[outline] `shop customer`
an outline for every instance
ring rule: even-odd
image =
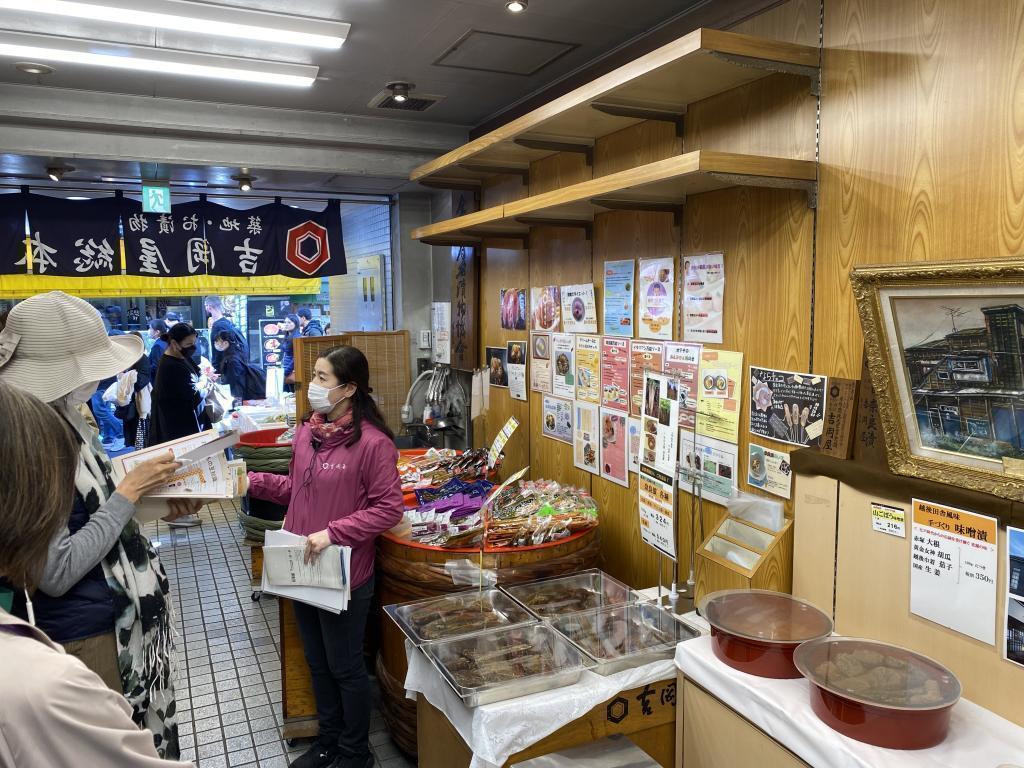
[[[0,608],[0,699],[3,703],[3,718],[0,722],[0,768],[49,768],[69,765],[156,768],[167,764],[158,757],[153,734],[132,721],[133,710],[124,697],[106,686],[103,680],[37,628]],[[0,383],[0,421],[4,426],[4,440],[0,441],[0,525],[5,533],[0,539],[0,577],[19,591],[32,592],[41,577],[48,556],[47,545],[68,527],[68,504],[76,493],[76,471],[80,449],[77,434],[48,406],[33,396]]]
[[[376,536],[397,524],[403,516],[403,500],[396,464],[398,456],[392,434],[370,393],[368,361],[360,350],[343,345],[317,360],[308,395],[312,413],[297,427],[289,476],[249,472],[250,496],[288,506],[284,529],[307,537],[306,558],[312,560],[331,544],[352,546],[351,569],[352,598],[346,611],[336,614],[300,603],[294,604],[296,618],[312,680],[319,723],[319,737],[315,744],[292,764],[293,768],[367,768],[373,764],[368,741],[370,714],[370,685],[363,659],[364,632],[372,594]]]
[[[162,338],[168,345],[160,360],[154,384],[149,444],[154,445],[195,434],[210,425],[203,414],[204,394],[197,389],[200,376],[199,368],[192,359],[196,349],[196,332],[188,323],[178,323],[167,331]]]
[[[263,400],[266,396],[266,378],[262,370],[250,364],[244,356],[243,351],[237,341],[229,332],[221,331],[213,338],[213,346],[221,355],[221,363],[217,370],[220,377],[220,383],[228,385],[234,400]]]
[[[297,313],[302,336],[307,337],[317,337],[325,335],[319,320],[312,317],[312,311],[308,308],[300,308]]]
[[[11,311],[0,337],[0,382],[45,400],[78,437],[74,495],[66,497],[71,513],[51,540],[38,583],[40,591],[33,600],[36,623],[51,639],[79,658],[110,687],[124,694],[132,708],[134,722],[152,731],[158,754],[172,760],[179,754],[171,666],[173,643],[167,577],[154,549],[132,519],[138,499],[168,482],[179,465],[170,454],[148,461],[132,471],[115,487],[111,463],[78,408],[88,400],[99,381],[127,368],[141,356],[144,344],[135,336],[108,337],[96,311],[83,300],[56,291],[26,299]],[[170,504],[168,520],[196,511],[192,502],[177,501]],[[22,618],[29,618],[28,604],[16,600],[14,612]],[[36,734],[36,738],[60,739],[59,734]]]
[[[221,331],[225,331],[234,336],[247,358],[248,348],[245,337],[225,314],[223,301],[217,296],[207,296],[204,300],[204,308],[212,322],[209,329],[211,339],[217,336]],[[213,350],[211,360],[215,368],[219,366],[220,360],[220,354]]]
[[[302,335],[299,326],[299,316],[293,313],[286,316],[279,326],[287,334],[281,345],[281,358],[284,377],[284,392],[294,392],[295,377],[294,372],[294,339]]]

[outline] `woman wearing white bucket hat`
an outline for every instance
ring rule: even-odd
[[[38,626],[128,699],[136,723],[152,731],[158,754],[171,760],[179,756],[171,666],[173,640],[168,580],[154,549],[132,519],[138,499],[166,483],[180,465],[169,455],[144,463],[115,486],[111,466],[96,435],[78,410],[96,389],[97,383],[133,365],[143,353],[144,343],[136,336],[108,337],[100,317],[87,302],[57,291],[28,298],[12,309],[0,334],[0,381],[46,401],[72,427],[81,443],[69,524],[51,541],[34,605],[15,605],[15,613],[26,617],[33,607]],[[183,501],[169,504],[169,519],[195,512],[193,504]]]

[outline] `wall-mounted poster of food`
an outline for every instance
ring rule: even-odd
[[[500,292],[500,328],[508,330],[525,330],[527,323],[527,305],[526,290],[522,288],[502,288]]]
[[[562,332],[560,291],[558,286],[548,286],[531,288],[530,296],[531,318],[531,330],[537,331]]]

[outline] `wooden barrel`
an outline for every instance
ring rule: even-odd
[[[443,566],[450,559],[468,559],[498,573],[499,585],[512,584],[571,573],[596,566],[599,558],[599,529],[595,528],[556,542],[531,547],[485,550],[482,556],[479,550],[442,548],[422,545],[385,534],[378,538],[377,566],[378,580],[376,589],[381,606],[406,602],[463,590],[468,587],[454,584]],[[381,711],[395,743],[410,756],[416,754],[416,704],[405,697],[404,682],[407,670],[404,636],[388,616],[381,611],[381,644],[376,666],[381,692]]]

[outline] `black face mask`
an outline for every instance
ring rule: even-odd
[[[182,355],[186,358],[191,358],[195,354],[196,348],[195,344],[194,345],[186,346],[180,347],[180,351]]]

